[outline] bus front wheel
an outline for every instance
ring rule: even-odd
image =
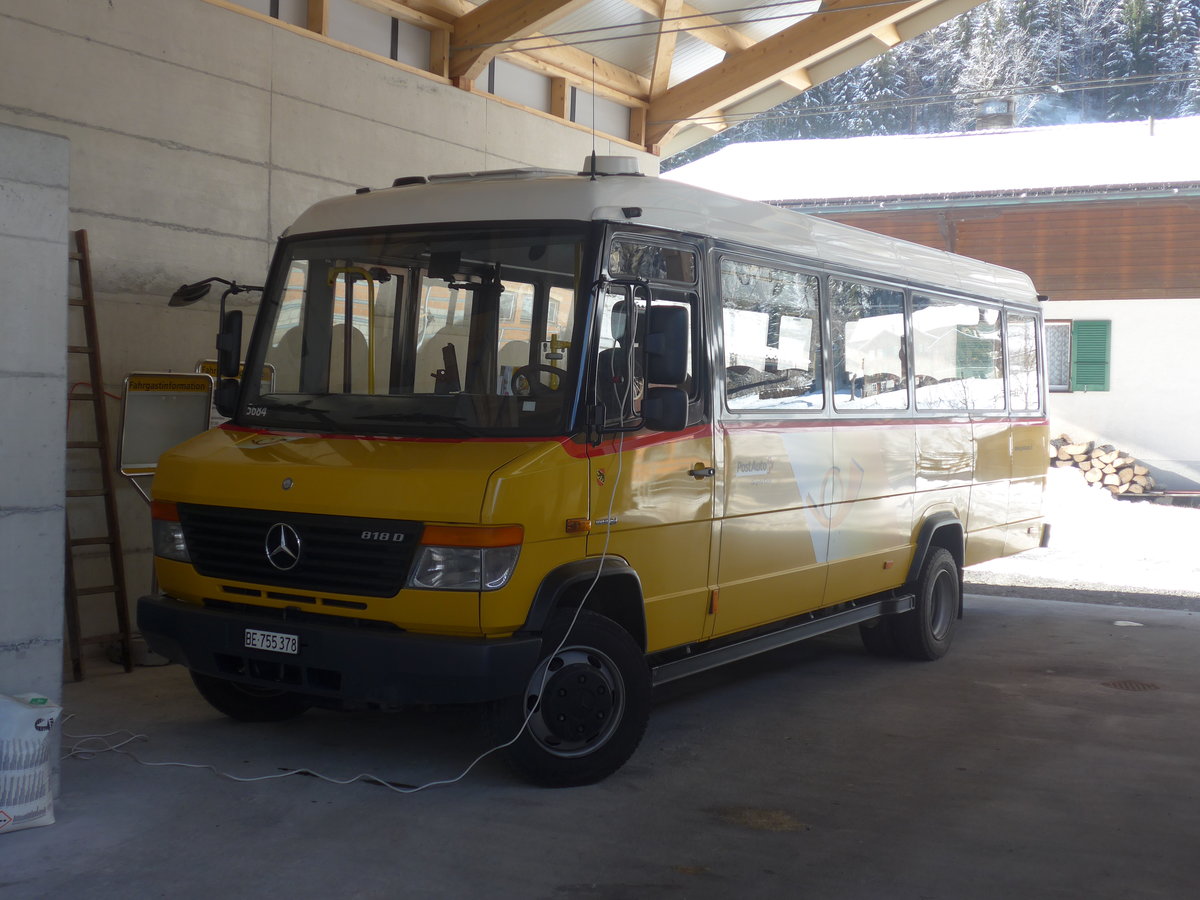
[[[918,582],[914,609],[894,617],[891,623],[892,637],[900,654],[917,660],[936,660],[945,655],[951,644],[958,621],[961,604],[961,579],[957,564],[949,551],[941,547],[932,549],[924,564]]]
[[[506,748],[510,764],[527,779],[542,786],[561,787],[589,784],[603,779],[624,764],[638,746],[648,721],[651,697],[650,673],[641,649],[624,629],[609,618],[584,610],[571,626],[570,616],[560,617],[548,631],[545,643],[547,654],[539,663],[522,695],[499,704],[495,721],[497,737],[510,742]]]

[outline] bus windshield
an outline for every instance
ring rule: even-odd
[[[276,279],[264,299],[251,357],[271,375],[261,386],[249,385],[238,420],[245,424],[323,432],[412,436],[539,435],[564,433],[577,388],[580,362],[577,303],[587,301],[580,290],[585,228],[557,225],[538,228],[372,233],[292,241],[285,245]]]

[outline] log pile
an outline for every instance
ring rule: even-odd
[[[1080,469],[1089,485],[1107,490],[1116,496],[1145,494],[1154,490],[1155,484],[1148,468],[1126,452],[1118,450],[1112,444],[1098,444],[1094,441],[1073,442],[1068,435],[1051,440],[1051,465],[1060,468],[1074,467]]]

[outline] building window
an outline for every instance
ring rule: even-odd
[[[1074,321],[1049,321],[1045,323],[1048,378],[1050,390],[1058,392],[1073,391],[1108,391],[1111,365],[1111,322],[1106,320],[1078,320]]]
[[[1048,385],[1052,392],[1070,391],[1070,370],[1071,322],[1047,321],[1045,327]]]

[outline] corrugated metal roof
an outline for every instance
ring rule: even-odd
[[[756,2],[749,0],[701,0],[691,5],[734,27],[756,43],[783,30],[818,10],[821,5],[820,0],[804,0],[800,2]]]
[[[579,48],[601,59],[649,78],[653,66],[658,19],[622,0],[593,0],[586,5],[557,21],[546,33],[565,43],[576,44]]]

